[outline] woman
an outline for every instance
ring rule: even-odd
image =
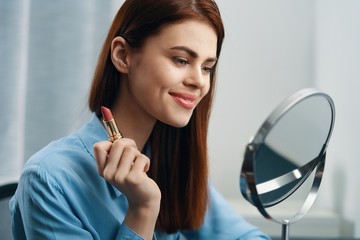
[[[10,204],[13,220],[14,239],[226,239],[268,239],[264,234],[235,214],[208,181],[207,132],[211,103],[214,91],[216,67],[224,36],[224,31],[219,11],[213,0],[126,0],[115,17],[101,52],[91,88],[88,106],[94,114],[91,120],[76,133],[52,143],[36,154],[26,163],[17,192]],[[113,142],[107,140],[106,132],[101,123],[101,106],[109,107],[124,137]]]

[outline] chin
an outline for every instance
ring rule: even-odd
[[[186,126],[187,126],[187,125],[189,122],[190,121],[182,122],[176,121],[178,122],[171,122],[167,124],[170,125],[176,128],[182,128]]]
[[[161,116],[158,120],[166,124],[176,128],[182,128],[188,125],[193,113],[193,111],[189,111],[185,113],[183,112],[179,112]]]
[[[188,122],[184,124],[173,125],[171,126],[178,128],[182,128],[186,126],[187,126]]]
[[[190,120],[190,116],[189,118],[183,119],[173,119],[166,121],[162,121],[165,123],[173,127],[177,128],[181,128],[186,127]]]

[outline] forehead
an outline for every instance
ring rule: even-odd
[[[168,49],[172,48],[176,46],[184,46],[189,48],[196,52],[199,56],[210,57],[216,57],[217,43],[217,37],[216,33],[214,29],[211,25],[206,22],[197,20],[188,20],[167,25],[165,25],[157,34],[150,37],[145,41],[144,46],[145,47],[148,45],[153,45],[164,49]]]

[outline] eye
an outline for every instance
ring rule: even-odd
[[[178,57],[173,57],[173,60],[176,64],[184,66],[189,64],[189,62],[186,58]]]
[[[203,71],[208,74],[211,74],[213,71],[213,67],[211,66],[202,66],[202,71]]]

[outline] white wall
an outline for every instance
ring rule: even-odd
[[[315,51],[316,59],[315,63],[316,69],[316,81],[320,88],[327,92],[333,97],[336,107],[336,121],[332,140],[329,148],[327,165],[321,192],[318,203],[326,207],[333,209],[341,215],[345,220],[354,222],[355,232],[356,237],[360,237],[360,194],[358,185],[360,181],[360,158],[357,150],[359,146],[360,125],[360,96],[359,92],[360,86],[360,1],[354,0],[339,1],[333,0],[318,0],[316,7],[317,11],[316,24],[316,32]],[[344,229],[345,233],[350,232],[346,229]]]
[[[313,86],[313,17],[314,4],[309,0],[288,1],[284,0],[269,1],[263,0],[259,1],[219,0],[218,3],[223,16],[226,29],[226,37],[220,62],[216,96],[210,128],[209,147],[211,161],[211,172],[214,183],[226,197],[240,197],[238,182],[244,148],[249,139],[258,129],[268,115],[278,103],[299,89]]]
[[[354,223],[354,229],[344,224],[342,231],[343,236],[360,236],[360,221],[357,217],[360,213],[360,196],[357,185],[360,180],[360,165],[356,151],[359,144],[360,124],[360,52],[360,1],[354,0],[339,1],[335,0],[298,0],[294,1],[280,0],[271,1],[261,0],[257,1],[245,0],[218,0],[226,27],[226,37],[220,62],[217,93],[210,128],[209,148],[211,161],[211,174],[214,183],[227,198],[242,198],[239,189],[238,182],[244,148],[250,137],[255,133],[272,109],[283,99],[301,88],[314,86],[328,93],[333,97],[336,107],[336,119],[335,128],[329,147],[324,179],[315,206],[336,211],[344,220]]]

